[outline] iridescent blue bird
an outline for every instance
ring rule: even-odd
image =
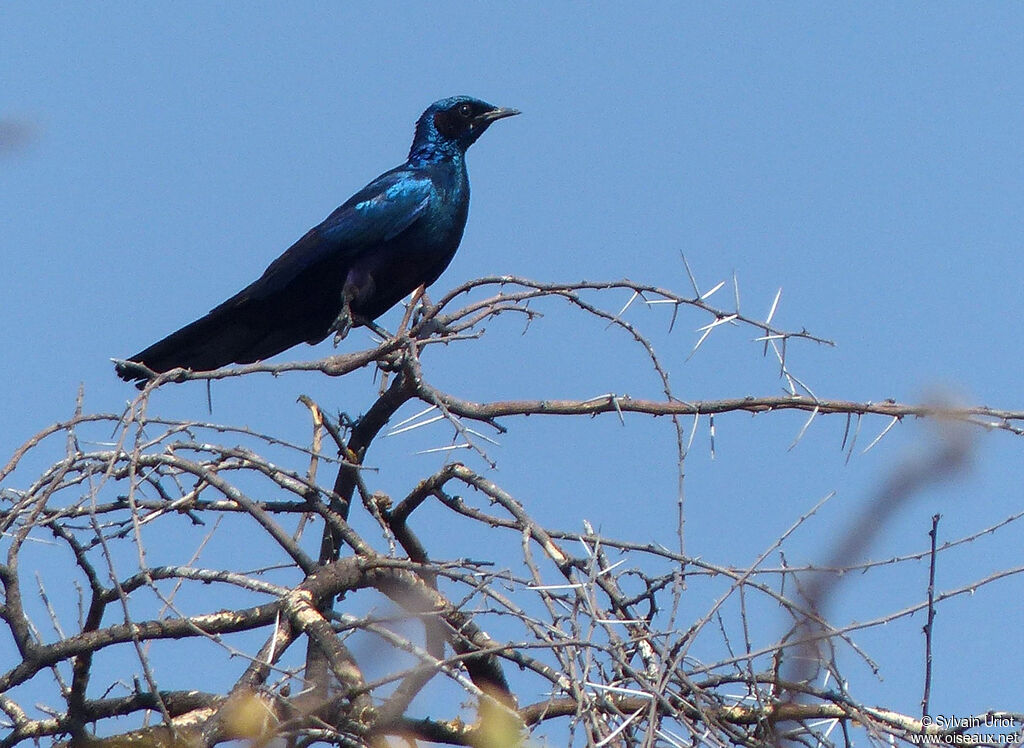
[[[369,324],[415,290],[432,285],[451,262],[460,242],[467,219],[470,194],[465,152],[494,121],[520,113],[515,109],[496,107],[466,95],[436,101],[419,118],[407,162],[382,174],[348,200],[269,265],[261,277],[199,319],[125,360],[116,362],[116,373],[125,380],[142,380],[177,367],[207,371],[231,363],[249,363],[267,358],[302,342],[316,344],[333,332],[341,339],[354,326]]]

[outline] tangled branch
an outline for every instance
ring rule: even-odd
[[[953,733],[892,710],[867,706],[838,686],[823,686],[818,673],[838,674],[834,650],[844,647],[873,664],[851,635],[961,593],[950,589],[864,624],[830,622],[824,605],[839,576],[853,568],[872,574],[1000,532],[1021,516],[919,553],[859,566],[852,549],[865,533],[854,527],[846,551],[817,568],[767,567],[766,562],[819,507],[804,515],[748,568],[691,557],[679,551],[599,533],[544,526],[517,497],[467,462],[447,462],[395,499],[374,491],[365,471],[368,451],[405,404],[417,403],[418,413],[392,427],[391,434],[439,423],[490,467],[483,426],[501,434],[514,416],[667,416],[675,423],[680,476],[688,442],[680,418],[705,416],[799,410],[817,418],[843,414],[848,425],[876,416],[887,420],[882,435],[907,416],[1024,434],[1024,412],[975,407],[833,400],[816,397],[789,368],[788,342],[829,343],[805,330],[786,332],[772,323],[779,297],[763,321],[734,309],[716,309],[694,284],[693,297],[634,282],[551,284],[495,276],[464,284],[421,312],[408,331],[365,350],[306,363],[257,364],[210,372],[171,371],[150,383],[122,414],[76,414],[28,439],[0,470],[0,523],[5,554],[0,573],[4,594],[0,614],[14,647],[0,662],[0,707],[9,728],[0,748],[51,736],[79,745],[214,744],[237,738],[383,746],[389,736],[459,745],[516,745],[525,732],[560,723],[568,741],[597,745],[685,745],[698,738],[714,746],[828,742],[833,730],[861,729],[873,744]],[[620,330],[640,350],[662,385],[660,400],[608,393],[593,397],[472,402],[433,385],[420,355],[427,347],[475,341],[485,334],[484,322],[506,313],[538,318],[538,304],[555,301]],[[166,383],[307,370],[337,376],[372,364],[393,376],[359,420],[347,423],[305,397],[312,420],[310,444],[296,444],[246,428],[149,416],[149,396]],[[666,364],[627,313],[636,301],[652,306],[709,316],[695,347],[726,324],[749,328],[762,351],[774,353],[789,394],[686,402],[674,397]],[[747,625],[756,613],[783,610],[793,626],[781,639]],[[460,556],[459,532],[488,536],[494,557],[476,560]],[[422,535],[427,505],[444,515],[448,533]],[[23,695],[47,684],[53,697],[43,712],[27,707]],[[39,572],[43,555],[64,559],[60,579]],[[975,580],[972,589],[1022,573],[1018,567]],[[626,292],[630,298],[617,313],[603,308],[603,299]],[[709,589],[704,610],[696,609],[696,585]],[[309,527],[322,531],[318,548],[310,548]],[[235,554],[241,537],[245,546],[246,570]],[[228,566],[201,562],[206,558],[236,559]],[[372,520],[369,533],[358,514],[360,506]],[[790,658],[817,665],[791,669]],[[182,671],[181,652],[193,663]]]

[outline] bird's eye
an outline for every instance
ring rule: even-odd
[[[459,107],[458,111],[461,116],[467,119],[471,117],[473,113],[473,109],[471,105],[466,102]]]

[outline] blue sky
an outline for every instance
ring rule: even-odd
[[[683,252],[704,289],[737,274],[745,312],[763,317],[781,286],[777,324],[834,339],[837,348],[792,343],[789,365],[821,398],[918,401],[942,392],[971,403],[1020,408],[1020,250],[1024,228],[1024,7],[1017,4],[588,4],[276,4],[60,5],[8,2],[0,6],[0,119],[29,129],[28,143],[0,155],[0,349],[0,450],[5,456],[38,429],[70,414],[80,385],[87,410],[118,412],[135,391],[115,378],[108,358],[128,355],[206,311],[258,276],[267,263],[372,177],[404,160],[417,115],[434,99],[465,92],[524,113],[495,125],[468,155],[474,201],[462,248],[435,291],[481,275],[513,274],[548,280],[632,278],[688,292]],[[792,561],[821,559],[894,464],[928,438],[923,425],[900,424],[871,452],[844,460],[842,417],[819,418],[793,450],[804,415],[718,417],[713,461],[705,422],[687,462],[687,550],[719,563],[749,564],[786,526],[830,490],[838,495],[793,541]],[[675,494],[672,433],[666,424],[607,418],[591,422],[511,421],[494,477],[546,522],[574,530],[584,517],[614,536],[670,543]],[[659,384],[621,336],[554,304],[526,337],[513,322],[495,324],[482,344],[430,353],[427,372],[451,392],[478,399],[555,396],[584,398],[611,391],[656,398]],[[1021,649],[1019,628],[993,622],[1021,610],[1022,581],[1014,577],[940,609],[937,621],[935,710],[1011,708],[1005,652]],[[929,516],[941,511],[947,540],[1007,517],[1021,507],[1021,441],[1004,433],[979,434],[972,471],[900,512],[869,552],[876,559],[926,547]],[[630,312],[663,352],[679,397],[690,400],[774,394],[783,386],[748,329],[721,329],[690,359],[703,317],[685,311],[669,335],[666,312],[637,307]],[[369,371],[337,381],[298,375],[216,383],[213,418],[308,439],[308,415],[293,401],[303,392],[336,409],[359,413],[376,391]],[[920,699],[921,618],[864,635],[863,644],[882,665],[882,682],[852,666],[857,696],[914,712]],[[836,618],[862,619],[923,595],[926,567],[850,584]],[[997,541],[979,540],[938,570],[943,590],[1020,563],[1020,530],[1011,524]],[[399,495],[443,458],[409,455],[448,439],[439,425],[381,447],[379,488]],[[152,408],[166,416],[207,418],[205,387],[195,382],[155,394]],[[292,350],[284,359],[327,355],[328,343]],[[887,425],[866,420],[862,445]],[[368,342],[359,331],[343,344],[349,350]]]

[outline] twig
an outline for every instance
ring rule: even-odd
[[[937,540],[937,529],[941,514],[934,514],[932,518],[932,523],[930,533],[929,580],[927,592],[928,599],[927,616],[927,621],[924,627],[925,643],[925,676],[922,703],[922,718],[927,717],[929,713],[933,655],[932,650],[932,643],[933,625],[935,613],[935,577],[937,556],[936,552]]]

